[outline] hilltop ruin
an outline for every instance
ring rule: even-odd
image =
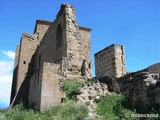
[[[86,80],[91,79],[91,63],[90,52],[91,48],[90,41],[90,36],[91,28],[82,27],[77,24],[76,19],[75,11],[73,5],[62,4],[60,10],[57,15],[55,20],[53,22],[42,20],[37,20],[35,26],[33,35],[29,35],[28,33],[23,33],[21,39],[20,45],[16,47],[16,54],[15,58],[13,78],[10,105],[15,105],[22,101],[31,107],[35,109],[40,110],[45,108],[62,102],[65,97],[65,94],[61,88],[60,82],[66,79],[75,80]],[[160,105],[160,63],[151,66],[143,70],[131,73],[127,73],[126,68],[124,48],[122,45],[113,44],[100,51],[95,54],[95,71],[97,80],[108,85],[105,88],[103,84],[103,89],[99,88],[98,89],[106,91],[105,89],[119,93],[123,93],[128,97],[130,101],[133,106],[144,107],[156,104]],[[97,89],[96,87],[92,87],[92,89]],[[88,96],[84,97],[84,98],[88,99]]]
[[[91,79],[91,70],[90,47],[90,33],[91,29],[84,27],[78,25],[76,21],[75,11],[73,5],[62,4],[60,10],[57,15],[55,20],[52,22],[41,20],[37,20],[36,23],[33,35],[29,35],[28,33],[23,33],[21,40],[20,45],[16,47],[16,55],[15,59],[13,81],[12,85],[11,102],[12,104],[16,104],[21,101],[25,102],[36,109],[41,109],[61,102],[61,99],[65,97],[65,95],[59,86],[60,80],[65,79]]]

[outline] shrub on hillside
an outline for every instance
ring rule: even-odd
[[[101,97],[100,101],[98,102],[96,110],[97,114],[103,117],[103,119],[114,120],[112,119],[117,120],[124,119],[137,120],[137,118],[128,118],[130,117],[125,115],[131,115],[129,114],[135,113],[135,111],[131,109],[129,108],[131,108],[129,103],[125,96],[121,95],[118,95],[114,93],[111,93],[113,94],[107,96]]]
[[[86,106],[82,105],[78,105],[76,102],[72,101],[66,101],[64,103],[50,108],[42,111],[42,112],[35,111],[31,109],[27,109],[21,104],[17,105],[8,111],[5,116],[7,120],[83,120],[86,116],[87,118],[88,112],[88,108]]]
[[[63,80],[65,81],[62,81],[63,86],[62,89],[66,92],[66,96],[70,99],[75,99],[76,95],[81,94],[80,89],[83,85],[83,83],[79,81],[67,80]]]
[[[62,120],[83,120],[86,116],[87,118],[88,112],[88,108],[84,105],[80,105],[75,102],[71,101],[69,101],[63,105],[62,104],[62,108],[60,112],[61,115],[60,115],[62,118]]]
[[[34,111],[35,110],[30,109],[26,109],[22,103],[18,105],[17,105],[11,109],[7,112],[6,113],[5,115],[8,120],[39,120],[40,116],[39,113]]]

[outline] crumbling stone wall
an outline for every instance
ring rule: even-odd
[[[36,20],[36,24],[34,30],[34,34],[33,32],[34,36],[36,33],[37,36],[38,41],[39,40],[43,40],[42,39],[44,35],[48,29],[52,22],[47,21],[43,20]]]
[[[126,74],[125,62],[124,47],[119,45],[114,44],[112,45],[111,45],[105,48],[94,55],[95,59],[95,73],[97,77],[98,78],[102,78],[106,76],[110,78],[117,78],[122,76]]]
[[[129,99],[131,105],[141,108],[147,108],[153,105],[160,105],[160,63],[155,64],[148,67],[148,68],[135,72],[130,73],[126,73],[125,67],[124,52],[123,46],[112,44],[114,45],[109,46],[95,54],[95,66],[97,78],[100,82],[105,82],[108,86],[108,90],[117,92],[118,93],[122,93],[126,95]]]
[[[118,92],[120,92],[126,95],[129,99],[130,103],[134,106],[141,108],[147,108],[152,106],[153,105],[160,105],[160,72],[154,69],[154,73],[149,73],[150,69],[150,67],[147,67],[149,68],[143,70],[131,73],[119,78],[118,80],[119,86],[120,88]],[[160,66],[160,63],[152,66]]]
[[[12,85],[11,98],[10,102],[11,104],[15,104],[19,102],[20,100],[20,99],[27,103],[28,103],[29,89],[29,85],[30,79],[33,74],[34,66],[33,68],[34,64],[32,60],[32,63],[31,61],[33,58],[35,50],[36,51],[38,43],[39,45],[40,40],[46,31],[44,30],[47,30],[49,26],[49,22],[45,25],[44,21],[37,20],[35,28],[34,33],[33,35],[29,35],[28,33],[23,33],[22,36],[20,44],[21,45],[17,47],[16,52],[14,67],[13,80]],[[42,32],[39,32],[40,31]]]
[[[158,63],[155,64],[148,67],[148,72],[151,73],[160,73],[160,64]]]
[[[22,39],[20,46],[18,62],[17,76],[14,81],[16,82],[15,86],[16,93],[13,95],[17,102],[11,98],[14,104],[18,103],[21,99],[36,109],[41,109],[61,102],[61,99],[65,97],[64,93],[60,90],[59,81],[62,79],[91,79],[91,71],[90,48],[90,33],[91,29],[83,27],[77,25],[76,20],[75,12],[73,6],[65,4],[61,4],[61,8],[56,17],[56,19],[52,22],[41,20],[37,20],[34,31],[34,35],[32,36],[28,34],[23,34]]]

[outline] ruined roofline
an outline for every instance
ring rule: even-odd
[[[115,46],[124,47],[122,45],[114,44],[111,45],[107,47],[106,47],[93,55],[96,56],[98,54],[99,54],[104,51],[112,47],[117,47]]]
[[[45,25],[49,25],[50,26],[53,22],[45,20],[36,20],[36,22],[33,34],[36,32],[37,28],[37,24]],[[62,3],[60,10],[57,15],[60,14],[61,10],[62,9],[66,7],[66,6],[75,7],[73,5],[69,5],[65,3]],[[56,20],[55,18],[54,22]],[[56,17],[57,17],[57,16],[56,15]]]
[[[65,3],[62,3],[61,8],[57,15],[59,15],[61,11],[62,10],[66,7],[70,7],[75,8],[73,7],[75,6],[71,5]],[[85,27],[81,26],[78,26],[80,30],[85,30],[90,32],[92,29],[90,28]]]
[[[29,38],[34,39],[33,36],[26,32],[23,32],[22,34],[22,38],[26,37]]]
[[[36,32],[37,28],[37,24],[50,25],[52,24],[52,22],[44,20],[36,20],[36,22],[33,34]]]
[[[64,9],[68,7],[69,8],[70,7],[74,9],[74,7],[75,6],[64,3],[62,3],[60,7],[60,10],[58,12],[54,21],[56,21],[56,20],[60,14],[64,11],[66,10]]]
[[[63,7],[69,6],[67,7],[75,7],[72,5],[70,5],[66,3],[62,3],[61,5],[61,9]]]
[[[81,26],[78,26],[80,30],[90,31],[89,32],[93,29],[85,27]]]

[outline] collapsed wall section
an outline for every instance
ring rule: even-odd
[[[118,79],[119,89],[119,91],[116,91],[122,93],[127,96],[132,106],[134,106],[140,108],[146,108],[157,105],[160,105],[160,72],[158,68],[157,70],[157,66],[160,66],[160,63],[157,63],[143,70],[127,74],[128,75],[123,76]]]
[[[157,63],[148,67],[148,72],[151,73],[160,73],[160,63]]]

